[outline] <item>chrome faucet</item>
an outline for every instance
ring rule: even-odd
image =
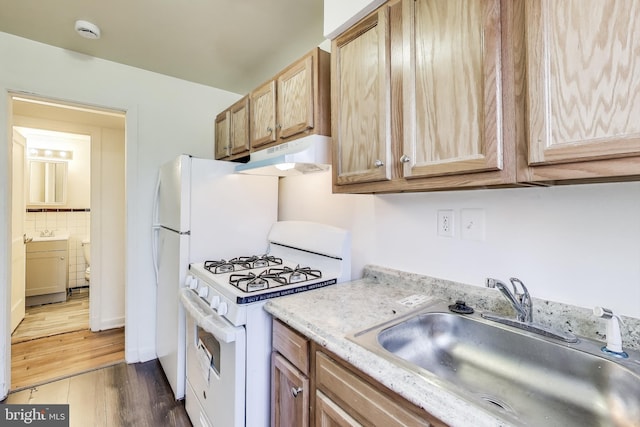
[[[505,297],[510,303],[516,312],[516,319],[520,322],[531,323],[533,319],[532,312],[532,301],[529,293],[522,281],[516,278],[510,278],[510,281],[513,288],[513,294],[509,289],[507,285],[499,280],[491,278],[486,278],[486,286],[490,288],[497,288]],[[516,284],[519,284],[523,292],[518,291]]]

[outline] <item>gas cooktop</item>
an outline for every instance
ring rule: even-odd
[[[192,271],[204,271],[199,276],[212,286],[219,290],[233,293],[237,304],[244,304],[305,291],[337,283],[337,279],[333,277],[326,279],[320,269],[304,266],[296,262],[265,254],[266,255],[243,256],[229,259],[211,260],[206,261],[202,264],[192,264]]]

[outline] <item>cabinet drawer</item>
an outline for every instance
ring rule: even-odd
[[[306,338],[292,330],[278,320],[274,319],[273,324],[273,336],[272,343],[273,349],[281,354],[302,372],[307,376],[309,373],[309,342]]]
[[[324,393],[360,422],[366,425],[395,426],[431,426],[429,421],[420,417],[392,400],[385,394],[348,370],[338,364],[322,353],[316,351],[316,387]]]
[[[29,242],[26,246],[26,252],[29,253],[34,252],[57,251],[67,251],[67,240],[50,240],[48,241],[35,241]]]

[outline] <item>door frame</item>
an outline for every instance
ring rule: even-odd
[[[25,309],[26,297],[25,293],[26,285],[26,238],[24,227],[25,223],[26,191],[25,181],[26,175],[26,138],[21,134],[12,126],[11,153],[11,162],[12,168],[16,165],[16,161],[22,163],[21,169],[23,173],[22,180],[16,180],[14,176],[14,169],[12,169],[11,198],[11,262],[12,270],[9,296],[11,303],[11,317],[9,330],[12,334],[17,315],[19,312],[19,320],[15,327],[16,328],[25,316]],[[16,196],[13,191],[16,183],[20,184],[23,190],[21,197]],[[17,276],[13,269],[18,259],[22,270],[21,276]],[[22,154],[22,159],[16,159],[15,156],[17,146],[21,146]],[[16,285],[22,286],[19,290],[20,295],[20,299],[16,301]],[[19,233],[15,233],[18,220],[22,222],[19,226]],[[19,210],[13,205],[14,201],[19,206]],[[23,252],[18,255],[19,251]]]
[[[13,170],[11,165],[13,121],[12,97],[16,96],[35,99],[67,106],[98,111],[102,110],[119,112],[125,115],[124,168],[124,198],[125,202],[124,221],[125,244],[124,265],[125,306],[124,310],[125,334],[125,359],[129,364],[141,360],[136,331],[139,325],[135,316],[130,315],[131,307],[126,304],[127,300],[136,299],[136,290],[128,286],[134,273],[128,266],[130,262],[138,259],[137,248],[129,248],[126,236],[130,235],[130,229],[135,222],[136,203],[131,203],[126,196],[131,189],[135,189],[131,181],[132,165],[137,164],[137,154],[133,149],[137,144],[137,126],[138,108],[134,104],[130,108],[104,107],[16,90],[0,86],[0,98],[4,97],[4,105],[0,104],[0,128],[5,130],[4,135],[0,135],[0,168],[0,194],[5,195],[0,198],[4,203],[4,207],[0,209],[0,223],[5,225],[0,228],[0,254],[5,255],[0,257],[0,305],[3,305],[0,317],[0,401],[8,395],[11,381],[11,349],[9,327],[10,329],[11,263],[10,251],[11,227],[11,191]],[[99,236],[98,222],[92,213],[91,233],[95,232]],[[92,299],[90,304],[99,307],[99,302]],[[94,185],[92,180],[92,211],[94,203],[93,196]],[[92,249],[92,253],[96,258],[101,255]],[[92,174],[93,176],[94,158],[92,154]],[[90,322],[98,318],[92,314]],[[99,209],[98,202],[95,209]]]

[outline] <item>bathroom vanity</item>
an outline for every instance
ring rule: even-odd
[[[26,244],[26,305],[30,306],[65,301],[67,292],[68,276],[68,236],[63,236],[55,237],[41,237],[35,238]]]

